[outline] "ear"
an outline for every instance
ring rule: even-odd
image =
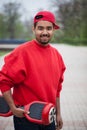
[[[32,28],[33,33],[35,33],[35,30],[33,25]]]

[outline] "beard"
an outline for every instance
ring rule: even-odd
[[[50,35],[46,34],[40,35],[40,38],[38,38],[36,36],[36,40],[43,45],[44,45],[48,44],[51,38],[50,39]]]

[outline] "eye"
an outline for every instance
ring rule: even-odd
[[[38,26],[38,30],[43,30],[44,28],[42,26]]]
[[[52,27],[50,26],[46,28],[48,29],[46,30],[52,30]]]

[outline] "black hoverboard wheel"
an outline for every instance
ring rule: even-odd
[[[52,107],[49,112],[49,122],[52,123],[54,121],[56,121],[56,109],[53,107]]]

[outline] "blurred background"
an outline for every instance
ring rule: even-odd
[[[57,22],[60,26],[61,27],[60,30],[56,31],[56,32],[52,40],[53,43],[65,43],[77,45],[87,45],[87,0],[47,0],[41,1],[31,0],[0,0],[0,40],[2,41],[3,39],[6,40],[10,39],[13,40],[15,39],[30,40],[34,37],[32,32],[33,18],[36,13],[41,10],[49,10],[53,12],[55,14]]]
[[[61,94],[61,110],[64,122],[64,126],[62,130],[87,130],[87,59],[87,7],[87,0],[0,0],[0,68],[1,68],[4,62],[4,56],[8,54],[9,53],[11,49],[13,49],[21,43],[30,40],[34,38],[34,36],[32,32],[33,18],[36,13],[41,10],[49,10],[55,14],[57,24],[59,24],[60,28],[59,30],[55,31],[55,34],[51,42],[56,44],[51,44],[61,53],[64,60],[66,66],[65,79],[63,85],[63,90]],[[13,130],[13,122],[12,117],[7,118],[1,117],[0,118],[0,130]]]

